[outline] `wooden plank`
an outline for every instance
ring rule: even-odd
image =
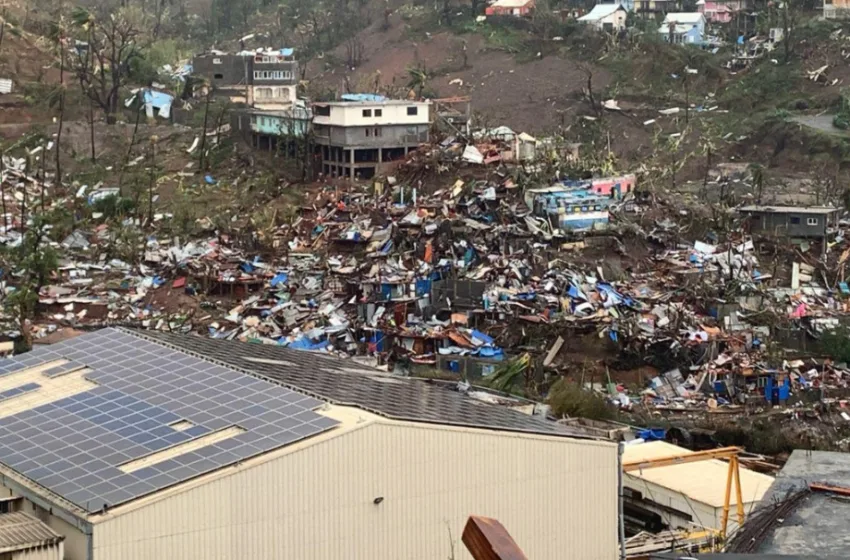
[[[543,366],[545,367],[549,366],[557,355],[564,343],[564,339],[560,336],[559,336],[548,352],[543,362]]]
[[[837,494],[844,496],[850,496],[850,488],[817,483],[811,483],[808,488],[812,491],[816,491],[827,492]]]
[[[478,516],[470,516],[464,529],[462,541],[475,560],[529,560],[501,523],[496,519]]]

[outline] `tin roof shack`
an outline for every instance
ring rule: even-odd
[[[489,16],[505,16],[509,15],[518,16],[527,16],[534,8],[535,4],[534,0],[498,0],[486,8],[485,14]]]
[[[63,542],[65,538],[40,520],[22,511],[0,514],[0,558],[7,560],[61,560],[65,558]],[[21,498],[14,497],[0,502],[14,508],[16,503],[21,502]]]
[[[752,234],[760,234],[764,236],[781,237],[789,237],[793,239],[811,239],[821,241],[825,241],[831,230],[838,227],[839,209],[831,207],[766,206],[756,205],[739,207],[739,212],[748,218],[749,229]],[[824,252],[826,248],[825,242],[823,248]]]
[[[526,191],[525,201],[535,216],[545,219],[550,226],[563,231],[582,232],[606,229],[609,222],[609,206],[612,199],[595,194],[590,187],[570,187],[557,185],[552,187],[540,189],[530,189]]]

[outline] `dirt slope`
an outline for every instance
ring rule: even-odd
[[[429,88],[442,97],[471,95],[474,112],[480,114],[488,126],[506,125],[519,131],[538,133],[549,131],[560,123],[562,113],[572,120],[579,104],[577,97],[585,82],[584,75],[573,62],[553,55],[529,62],[519,62],[509,53],[491,48],[483,37],[472,34],[455,35],[449,32],[438,33],[419,41],[411,39],[407,23],[397,14],[390,19],[390,29],[384,31],[381,21],[360,32],[358,39],[363,48],[363,61],[357,68],[351,69],[341,65],[321,69],[316,65],[308,71],[308,79],[339,92],[344,92],[347,82],[351,90],[364,91],[374,90],[376,78],[382,86],[392,85],[403,91],[408,79],[407,68],[423,64],[434,76],[429,83]],[[594,74],[594,88],[602,89],[611,81],[608,73],[600,69]],[[335,59],[345,61],[348,55],[344,44],[333,53]],[[467,51],[467,68],[463,64],[464,43]]]

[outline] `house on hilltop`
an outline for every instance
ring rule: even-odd
[[[600,30],[608,32],[615,32],[625,28],[627,15],[627,11],[620,3],[606,4],[597,4],[587,15],[578,18],[578,21],[595,27]]]
[[[498,0],[486,8],[485,14],[489,16],[507,15],[520,16],[524,16],[529,15],[534,8],[535,4],[534,0]]]
[[[696,12],[678,12],[667,14],[658,31],[664,41],[670,42],[676,44],[700,44],[704,41],[706,18],[702,13]]]

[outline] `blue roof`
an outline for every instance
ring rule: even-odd
[[[381,95],[364,93],[357,94],[343,94],[340,98],[344,101],[359,102],[382,102],[387,100],[387,98]]]
[[[151,104],[153,107],[158,108],[168,106],[172,104],[174,97],[165,93],[152,90],[145,90],[144,95],[144,100],[145,104]]]
[[[293,56],[294,52],[294,48],[284,48],[280,49],[281,56],[289,57]]]

